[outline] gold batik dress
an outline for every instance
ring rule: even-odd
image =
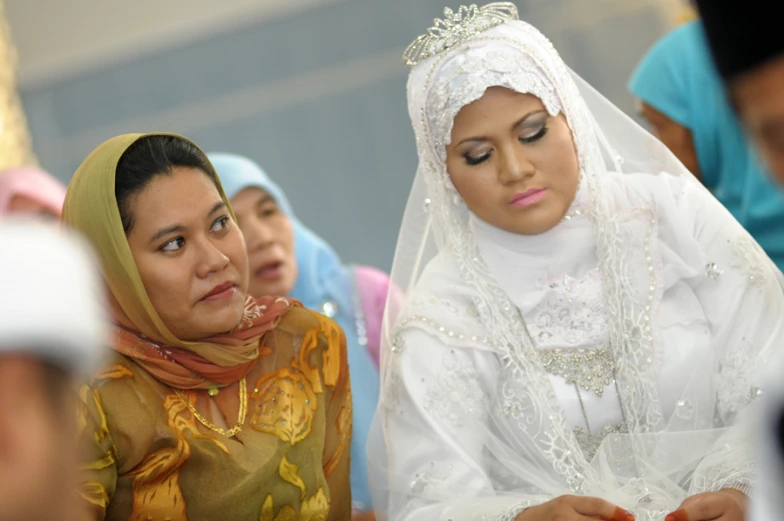
[[[220,390],[213,398],[207,390],[181,391],[164,384],[127,357],[113,352],[112,360],[81,392],[84,405],[83,438],[91,455],[85,466],[85,479],[81,493],[94,513],[88,519],[164,521],[203,521],[228,520],[292,521],[349,520],[351,515],[349,464],[352,413],[345,341],[341,328],[327,318],[301,308],[293,308],[283,316],[277,327],[260,339],[260,360],[246,378]]]

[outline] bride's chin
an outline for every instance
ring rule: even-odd
[[[517,216],[514,222],[514,226],[506,230],[520,235],[540,235],[548,232],[557,226],[563,219],[562,213],[551,211],[548,209],[547,211],[534,213],[531,215],[521,216]]]

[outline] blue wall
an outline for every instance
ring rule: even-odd
[[[241,153],[256,159],[288,194],[300,218],[332,244],[347,262],[370,264],[387,270],[390,266],[400,220],[416,167],[416,155],[406,107],[405,88],[407,70],[398,57],[407,44],[441,14],[445,0],[345,0],[267,24],[252,25],[182,47],[21,92],[37,151],[43,166],[65,181],[97,143],[123,132],[170,131],[186,135],[207,150]],[[632,108],[624,84],[638,57],[663,32],[663,23],[654,9],[635,9],[604,13],[598,20],[553,20],[550,15],[557,6],[582,4],[587,0],[549,0],[518,3],[523,18],[538,26],[552,39],[569,65],[627,111]]]

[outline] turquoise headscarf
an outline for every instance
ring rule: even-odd
[[[357,331],[354,298],[354,277],[351,269],[343,265],[335,251],[324,241],[297,219],[284,193],[255,162],[245,157],[229,154],[213,153],[207,155],[218,174],[227,197],[231,199],[244,189],[251,187],[261,188],[274,198],[282,211],[290,218],[294,229],[294,246],[298,269],[298,277],[292,291],[288,296],[301,301],[306,308],[329,311],[329,315],[342,327],[346,334],[353,400],[353,434],[351,446],[351,484],[353,501],[357,508],[363,510],[372,508],[371,497],[368,482],[368,468],[365,448],[370,427],[379,397],[379,374],[365,346],[360,344]]]
[[[752,235],[780,268],[784,268],[784,197],[781,190],[765,172],[727,100],[723,85],[710,55],[701,22],[695,20],[672,31],[656,43],[644,57],[630,79],[629,90],[639,99],[691,131],[704,183],[718,199]]]

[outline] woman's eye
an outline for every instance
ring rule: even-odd
[[[221,216],[214,222],[211,228],[211,232],[218,232],[228,228],[230,220],[228,216]]]
[[[466,163],[471,166],[477,165],[485,161],[490,157],[492,150],[478,156],[472,156],[466,153],[464,156]]]
[[[522,143],[531,143],[537,141],[545,136],[547,132],[547,126],[543,125],[537,129],[534,133],[523,136],[519,138]]]
[[[184,246],[185,242],[184,238],[180,237],[176,237],[163,245],[160,249],[160,251],[168,252],[172,252],[176,251],[180,249]]]
[[[261,208],[259,211],[259,216],[263,218],[268,217],[275,216],[278,212],[278,208],[274,206],[266,206],[268,207]]]

